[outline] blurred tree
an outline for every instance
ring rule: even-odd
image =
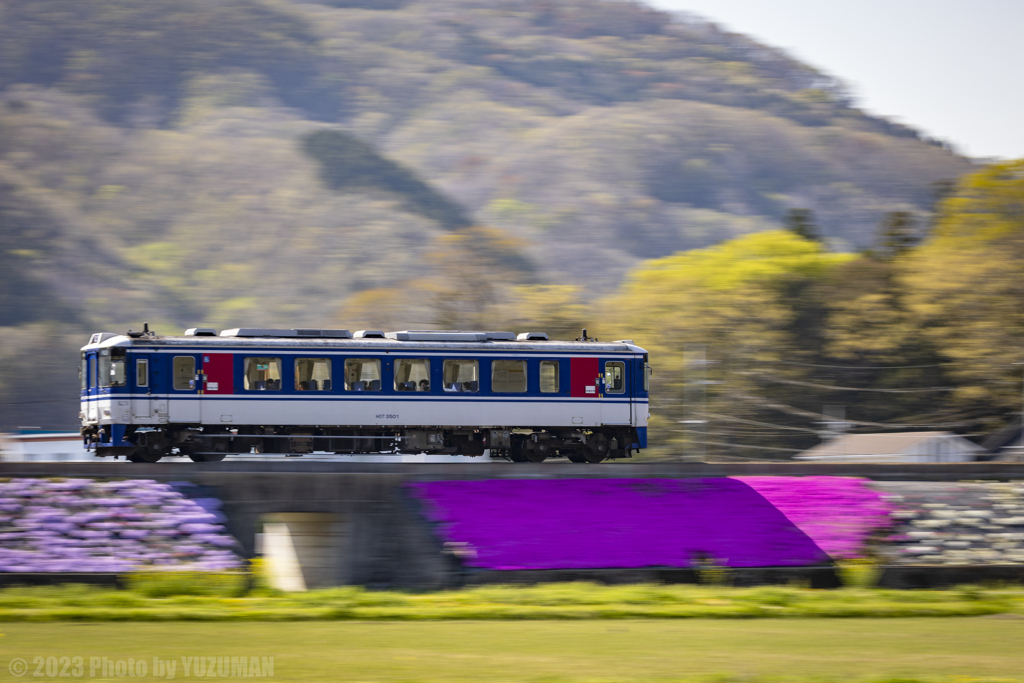
[[[620,294],[601,305],[600,311],[614,311],[614,316],[602,316],[601,333],[628,336],[650,352],[655,372],[652,407],[654,435],[668,442],[707,438],[710,453],[739,453],[747,457],[777,457],[813,443],[814,428],[806,419],[774,411],[768,404],[800,405],[798,412],[810,413],[816,409],[807,387],[799,385],[809,372],[790,361],[814,360],[803,352],[806,321],[799,325],[804,299],[794,295],[856,257],[825,252],[821,244],[786,231],[770,231],[738,238],[708,249],[690,251],[651,261],[632,273]],[[708,412],[703,419],[726,415],[727,422],[714,418],[715,428],[698,434],[676,424],[683,419],[688,368],[683,346],[696,343],[705,345],[710,366],[706,373]]]
[[[883,260],[890,260],[905,255],[921,241],[921,232],[914,214],[904,211],[895,211],[887,213],[879,225],[875,245],[869,252],[873,257]]]
[[[583,302],[581,297],[582,291],[580,287],[565,285],[521,285],[513,287],[510,294],[509,319],[505,324],[512,327],[516,332],[546,332],[551,339],[570,340],[578,337],[583,328],[595,329],[595,325],[598,309]]]
[[[1010,364],[1022,361],[1024,333],[1024,188],[1024,160],[992,165],[961,180],[955,192],[941,203],[939,220],[931,237],[907,261],[902,275],[909,306],[919,317],[920,329],[953,364],[950,371],[958,385],[954,397],[962,408],[987,421],[989,427],[1007,419],[1007,415],[1020,409],[1020,367]]]
[[[815,222],[813,211],[801,208],[790,208],[785,215],[783,221],[784,227],[796,235],[808,240],[821,242],[821,237],[820,232]]]

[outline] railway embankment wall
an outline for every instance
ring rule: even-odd
[[[243,555],[254,556],[264,523],[278,515],[322,515],[331,520],[330,540],[334,561],[317,567],[331,566],[331,583],[430,589],[493,581],[583,579],[608,581],[693,580],[700,568],[678,566],[687,562],[729,565],[737,582],[785,581],[803,577],[822,587],[836,584],[830,565],[845,544],[870,539],[889,565],[881,580],[903,587],[933,585],[991,575],[1003,580],[1024,579],[1024,560],[1013,559],[1024,545],[1024,525],[1019,531],[1017,507],[1024,507],[1024,463],[977,463],[938,465],[827,465],[796,463],[705,463],[573,465],[323,463],[288,460],[280,462],[164,463],[0,463],[0,478],[142,479],[165,483],[188,482],[222,500],[227,531],[239,541]],[[865,479],[864,489],[843,489],[848,498],[837,500],[835,487],[806,488],[820,477]],[[671,517],[691,521],[700,510],[714,510],[700,521],[658,529],[646,547],[635,532]],[[746,545],[704,553],[701,545],[687,546],[700,535]],[[791,542],[788,567],[768,546],[753,548],[758,539]],[[678,556],[658,556],[667,566],[644,568],[651,547],[663,554],[666,544]],[[750,523],[764,524],[766,515],[776,520],[758,534],[740,533]],[[457,507],[460,487],[476,496],[476,504]],[[763,498],[781,514],[757,507]],[[575,552],[566,544],[575,538],[584,539]],[[885,507],[888,520],[878,521],[880,506]],[[750,520],[732,518],[744,509]]]

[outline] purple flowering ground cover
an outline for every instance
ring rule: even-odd
[[[13,479],[0,483],[0,572],[101,572],[118,573],[147,568],[170,568],[217,571],[240,567],[241,563],[235,550],[237,542],[224,532],[220,501],[213,499],[190,499],[173,486],[150,480],[134,480],[101,482],[88,479],[49,480],[45,479]]]
[[[436,481],[409,485],[446,542],[466,544],[465,563],[475,567],[500,570],[668,567],[694,567],[706,559],[728,567],[802,566],[826,563],[829,555],[772,503],[744,481],[728,478],[685,479],[656,479]]]
[[[833,559],[850,559],[860,557],[866,540],[875,531],[889,528],[892,524],[890,516],[892,509],[880,492],[872,488],[870,480],[848,477],[816,476],[802,477],[754,476],[734,478],[749,485],[773,505],[804,532]]]

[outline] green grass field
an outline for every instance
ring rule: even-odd
[[[992,616],[894,619],[618,620],[535,621],[327,622],[0,623],[0,680],[16,680],[8,671],[11,658],[24,658],[30,667],[25,679],[33,679],[33,657],[84,657],[84,678],[89,678],[88,657],[178,660],[177,680],[183,677],[181,657],[214,656],[274,657],[274,681],[519,682],[538,683],[664,681],[806,682],[841,681],[947,681],[951,683],[1024,680],[1024,618]]]

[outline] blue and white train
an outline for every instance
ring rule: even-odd
[[[123,456],[134,462],[155,462],[166,456],[186,456],[197,462],[222,460],[227,454],[254,453],[304,454],[421,453],[498,457],[518,462],[540,462],[551,457],[564,457],[575,463],[628,457],[647,445],[649,355],[629,340],[601,343],[585,335],[574,342],[549,340],[544,333],[421,331],[392,332],[303,329],[237,329],[221,331],[193,327],[182,336],[157,336],[147,326],[143,332],[94,334],[80,353],[82,436],[96,456]]]

